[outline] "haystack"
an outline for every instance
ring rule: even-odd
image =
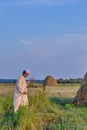
[[[52,76],[48,75],[44,80],[43,82],[43,86],[57,86],[57,80]]]
[[[75,103],[73,104],[80,105],[87,105],[87,72],[84,76],[84,78],[79,90],[78,91],[76,97],[75,97],[73,102]]]

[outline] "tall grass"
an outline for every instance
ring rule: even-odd
[[[87,130],[87,107],[82,107],[84,106],[78,107],[76,106],[72,103],[73,99],[73,98],[54,97],[49,97],[46,93],[40,92],[38,92],[38,94],[30,96],[29,97],[29,106],[27,107],[20,107],[20,108],[16,114],[13,113],[12,100],[13,99],[12,95],[10,95],[0,96],[0,130]]]
[[[39,130],[43,129],[45,125],[48,121],[53,120],[57,118],[58,118],[56,114],[57,110],[53,108],[53,107],[50,102],[47,98],[45,93],[40,93],[42,92],[38,93],[38,95],[34,95],[29,97],[29,105],[26,109],[26,107],[20,107],[20,108],[16,114],[13,113],[12,102],[12,96],[9,96],[1,97],[0,104],[0,129],[3,130],[9,130],[7,129],[16,130]]]

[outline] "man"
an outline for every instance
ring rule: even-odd
[[[14,113],[17,112],[17,111],[20,106],[24,106],[28,105],[28,100],[27,93],[28,95],[27,86],[29,83],[29,81],[27,84],[26,79],[26,78],[30,73],[31,72],[27,69],[25,70],[24,70],[22,74],[18,79],[15,87],[14,94],[13,104],[14,106]]]

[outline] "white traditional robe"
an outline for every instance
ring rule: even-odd
[[[27,94],[23,94],[24,91],[27,91],[27,84],[24,76],[22,74],[17,81],[14,92],[14,97],[13,102],[14,108],[14,112],[18,112],[17,111],[19,107],[19,106],[23,105],[25,105],[23,106],[28,105],[28,99]]]

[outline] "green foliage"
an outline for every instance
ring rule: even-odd
[[[52,106],[50,102],[47,98],[45,93],[38,92],[38,94],[36,95],[30,96],[29,99],[29,106],[27,107],[20,107],[20,108],[17,113],[14,114],[13,112],[12,103],[12,97],[10,96],[11,97],[5,96],[6,97],[1,97],[0,104],[0,111],[1,109],[0,118],[1,116],[0,121],[0,129],[3,130],[9,130],[7,129],[16,130],[34,130],[43,129],[45,123],[48,122],[48,121],[56,118],[56,113],[54,111]]]
[[[83,80],[82,78],[72,79],[63,79],[61,78],[57,80],[58,83],[67,84],[81,84]]]
[[[30,96],[29,97],[29,106],[27,107],[20,107],[20,108],[17,113],[14,114],[13,112],[12,103],[12,97],[11,95],[7,96],[1,96],[0,99],[0,130],[86,130],[87,128],[87,107],[82,106],[80,107],[76,106],[72,103],[73,99],[73,98],[54,97],[49,98],[47,94],[42,92],[38,92],[38,94]]]

